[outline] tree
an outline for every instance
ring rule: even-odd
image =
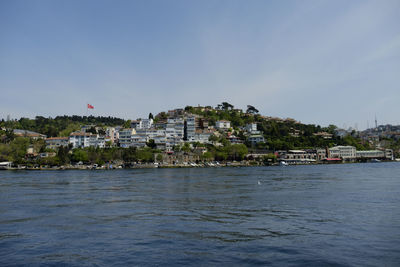
[[[150,139],[146,144],[147,146],[153,149],[155,149],[157,146],[154,140],[155,139]]]
[[[96,129],[93,125],[90,129],[86,130],[86,132],[94,134],[98,134],[97,133]]]
[[[229,110],[231,110],[235,107],[227,102],[222,102],[222,109],[226,111]]]
[[[73,152],[72,156],[72,160],[75,162],[88,162],[88,153],[82,149],[75,149]]]
[[[148,118],[150,119],[154,119],[152,112],[151,114],[150,112]]]
[[[131,126],[131,120],[127,120],[123,125],[124,128],[130,128]]]
[[[259,110],[257,110],[254,106],[250,105],[247,105],[247,108],[246,113],[255,114],[259,112]]]

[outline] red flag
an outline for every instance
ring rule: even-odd
[[[87,108],[90,109],[94,109],[94,106],[93,106],[89,104],[87,104]]]

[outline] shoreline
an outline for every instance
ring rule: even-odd
[[[132,166],[117,167],[117,168],[104,166],[100,167],[96,167],[92,165],[70,166],[41,167],[27,167],[25,166],[0,169],[0,171],[39,171],[44,170],[48,171],[71,170],[111,170],[109,171],[116,170],[141,169],[164,169],[187,168],[211,168],[234,167],[273,167],[279,166],[283,167],[296,166],[323,165],[331,165],[352,164],[375,163],[400,162],[395,160],[389,160],[391,161],[371,162],[372,161],[364,162],[340,162],[330,163],[326,162],[312,163],[302,163],[290,164],[283,166],[278,163],[268,164],[258,164],[230,162],[216,165],[212,166],[204,164],[167,164],[163,165],[157,164],[140,164]]]

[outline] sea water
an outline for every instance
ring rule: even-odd
[[[400,266],[400,163],[372,163],[368,164],[353,164],[269,167],[158,169],[113,170],[107,171],[0,171],[0,266],[117,266],[192,265],[213,266],[217,265],[250,266],[256,265],[281,266]]]

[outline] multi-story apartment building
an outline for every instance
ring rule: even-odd
[[[142,129],[149,129],[153,127],[153,123],[154,123],[153,119],[138,119],[140,120],[135,120],[131,121],[131,128],[133,128],[137,130]]]
[[[136,133],[136,130],[132,128],[123,128],[125,129],[120,129],[119,134],[119,143],[121,147],[128,147],[132,146],[132,135],[133,137]]]
[[[83,132],[74,132],[70,134],[68,142],[74,147],[72,148],[96,147],[102,148],[105,146],[105,142],[104,137],[94,134]]]
[[[185,136],[185,140],[191,142],[192,142],[195,140],[196,124],[196,117],[194,116],[190,116],[186,118],[185,129],[186,131]]]
[[[49,138],[45,138],[46,148],[53,149],[57,149],[62,146],[68,146],[69,142],[68,143],[69,138],[67,137],[53,137]]]

